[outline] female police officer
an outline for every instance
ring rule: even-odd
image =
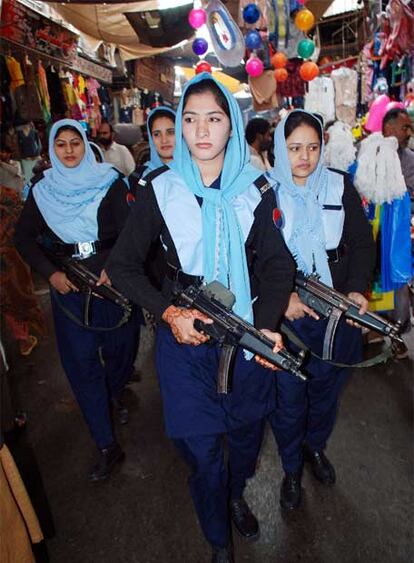
[[[77,121],[64,119],[53,124],[49,139],[49,151],[52,167],[34,180],[16,230],[15,243],[24,260],[49,281],[58,347],[63,367],[100,453],[98,461],[90,471],[90,479],[94,481],[105,479],[115,465],[124,455],[114,436],[110,412],[110,399],[114,403],[122,422],[126,422],[127,411],[119,403],[120,394],[132,371],[138,333],[136,312],[128,323],[108,332],[98,332],[81,327],[72,317],[82,318],[86,299],[60,268],[56,257],[72,257],[83,262],[86,267],[97,275],[101,272],[104,262],[129,213],[128,189],[119,172],[110,165],[97,163],[83,129]],[[122,316],[119,307],[108,301],[92,296],[90,306],[91,326],[115,327]]]
[[[264,417],[274,409],[274,386],[272,374],[253,360],[249,362],[239,349],[234,370],[232,393],[220,396],[215,390],[220,350],[217,345],[206,343],[207,338],[193,327],[193,319],[200,318],[208,322],[200,312],[173,306],[171,291],[173,282],[184,287],[203,276],[206,281],[219,280],[236,295],[235,312],[261,329],[268,329],[278,348],[281,344],[280,336],[273,332],[287,304],[293,277],[293,263],[272,220],[272,212],[275,204],[273,191],[262,189],[263,196],[254,183],[260,173],[249,164],[249,152],[245,141],[240,110],[230,93],[207,73],[202,73],[187,84],[177,110],[176,125],[176,148],[170,168],[145,187],[106,266],[110,278],[125,294],[164,321],[158,329],[156,357],[167,432],[192,471],[189,481],[190,490],[204,535],[213,547],[213,562],[233,561],[229,524],[230,513],[239,532],[246,537],[258,537],[258,523],[242,497],[246,479],[253,475],[262,436]],[[168,276],[160,293],[150,284],[144,265],[150,244],[161,238],[168,267]],[[229,448],[229,470],[224,465],[223,446],[224,434]],[[256,297],[253,316],[252,297]]]
[[[283,235],[299,269],[306,274],[318,273],[322,282],[341,291],[360,306],[360,313],[366,312],[368,303],[363,294],[368,288],[374,260],[374,249],[371,231],[364,214],[359,196],[346,174],[325,168],[324,161],[321,123],[313,115],[301,110],[294,110],[278,126],[275,133],[275,165],[270,174],[275,186]],[[334,425],[339,395],[348,371],[313,357],[306,367],[312,376],[307,383],[298,382],[284,372],[277,373],[277,408],[270,418],[286,475],[282,483],[280,501],[283,508],[294,509],[299,505],[301,496],[301,477],[303,458],[310,463],[315,477],[324,484],[335,483],[335,470],[323,452]],[[327,322],[319,319],[314,311],[301,302],[297,293],[293,292],[286,312],[287,324],[307,345],[320,356]],[[354,364],[359,358],[361,341],[360,331],[343,322],[338,327],[335,343],[334,360]]]

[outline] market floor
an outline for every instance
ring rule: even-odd
[[[138,360],[141,380],[130,383],[125,394],[125,401],[130,410],[130,423],[118,430],[118,436],[127,458],[107,483],[90,484],[86,475],[94,456],[94,448],[59,363],[52,327],[50,337],[27,358],[13,362],[11,376],[20,408],[28,410],[29,420],[25,433],[37,459],[55,522],[56,536],[47,542],[51,563],[208,563],[211,554],[200,532],[187,488],[187,470],[164,434],[160,395],[152,361],[152,336],[145,328]],[[249,483],[246,496],[261,524],[261,538],[252,545],[235,536],[236,561],[248,563],[405,563],[414,561],[413,490],[413,375],[414,331],[409,335],[410,359],[355,372],[343,394],[337,425],[327,451],[337,470],[337,484],[330,488],[319,485],[305,469],[303,481],[303,502],[300,510],[284,515],[279,506],[279,490],[282,474],[272,434],[267,431],[256,476]],[[42,300],[50,322],[49,296],[43,295]]]

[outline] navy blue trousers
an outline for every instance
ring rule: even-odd
[[[312,451],[324,450],[335,423],[340,393],[348,378],[349,370],[333,366],[324,361],[311,357],[306,365],[306,369],[310,377],[308,381],[304,382],[285,372],[276,372],[276,410],[268,417],[278,446],[284,472],[299,472],[303,464],[303,443],[307,444]],[[360,331],[341,322],[336,336],[334,357],[336,361],[343,363],[354,363],[360,360],[361,348]],[[302,339],[313,350],[320,355],[326,326],[326,321],[316,321],[308,317],[288,324]],[[291,346],[292,351],[298,350]]]
[[[119,397],[132,373],[139,335],[139,312],[134,311],[130,321],[117,329],[105,332],[92,331],[79,326],[64,313],[57,301],[78,318],[82,319],[85,295],[75,293],[61,295],[52,290],[51,297],[57,343],[63,368],[94,440],[100,450],[114,442],[114,436],[110,408],[110,399]],[[92,297],[90,321],[92,326],[107,327],[115,326],[122,316],[121,308],[106,300]]]
[[[202,530],[206,538],[213,546],[226,547],[230,540],[230,526],[229,499],[241,498],[246,484],[246,480],[254,475],[258,456],[263,436],[264,420],[260,420],[240,429],[231,431],[224,435],[219,434],[196,436],[183,439],[175,439],[174,443],[180,454],[191,470],[189,481],[190,491]],[[228,466],[224,461],[224,443],[226,437],[228,448]]]

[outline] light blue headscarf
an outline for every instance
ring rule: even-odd
[[[154,143],[150,129],[150,121],[152,121],[155,114],[161,110],[171,113],[173,121],[175,121],[175,111],[168,107],[164,106],[158,106],[152,110],[148,116],[147,121],[147,128],[149,141],[150,151],[150,159],[143,164],[147,167],[143,175],[144,178],[151,171],[164,165],[164,163],[161,159],[158,153]]]
[[[52,167],[44,172],[44,177],[33,187],[33,195],[40,211],[49,227],[66,243],[93,241],[97,240],[98,236],[97,213],[100,203],[115,179],[119,177],[119,172],[107,163],[97,163],[83,128],[77,121],[70,119],[62,119],[52,126],[49,137],[49,153]],[[66,167],[57,157],[54,148],[54,143],[57,132],[62,126],[73,126],[80,134],[85,144],[85,154],[79,165],[73,168]]]
[[[324,283],[333,286],[328,261],[322,215],[322,204],[318,203],[318,198],[323,201],[329,187],[329,178],[328,171],[324,164],[324,145],[322,141],[320,158],[317,166],[313,173],[307,178],[306,185],[302,186],[296,185],[293,180],[285,136],[285,125],[288,117],[294,113],[300,113],[310,115],[321,130],[323,139],[323,130],[319,120],[309,113],[302,110],[295,110],[280,122],[275,131],[274,146],[275,161],[274,168],[268,173],[278,184],[276,191],[278,201],[283,215],[284,223],[283,232],[286,243],[297,264],[299,270],[311,275],[315,269]]]
[[[176,113],[176,143],[173,160],[170,166],[185,182],[189,190],[197,196],[203,198],[202,213],[203,241],[203,272],[206,283],[217,279],[231,290],[236,298],[234,312],[251,323],[253,318],[249,275],[245,252],[245,242],[237,216],[232,204],[234,198],[244,192],[261,173],[249,163],[250,153],[245,138],[241,112],[236,101],[226,88],[217,81],[208,73],[202,73],[195,76],[185,87]],[[182,135],[182,119],[184,98],[189,87],[204,80],[211,80],[222,91],[229,105],[232,130],[227,146],[221,177],[220,190],[205,188],[198,167],[192,159],[186,143]]]

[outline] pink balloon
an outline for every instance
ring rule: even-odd
[[[246,71],[250,76],[255,77],[260,76],[263,72],[264,68],[264,64],[263,63],[259,58],[255,57],[253,57],[248,60],[245,67]]]
[[[207,14],[205,10],[203,9],[192,9],[189,14],[188,16],[188,20],[191,26],[195,29],[197,29],[201,27],[206,23],[207,19]]]
[[[298,0],[298,3],[302,5],[304,5],[305,4],[307,0]]]
[[[386,113],[392,109],[404,109],[404,105],[403,102],[391,101],[386,106],[384,115],[384,117]]]
[[[377,132],[381,131],[383,118],[387,110],[386,109],[387,105],[391,102],[390,98],[386,94],[382,94],[374,100],[369,110],[368,118],[365,127],[365,129],[371,132]]]

